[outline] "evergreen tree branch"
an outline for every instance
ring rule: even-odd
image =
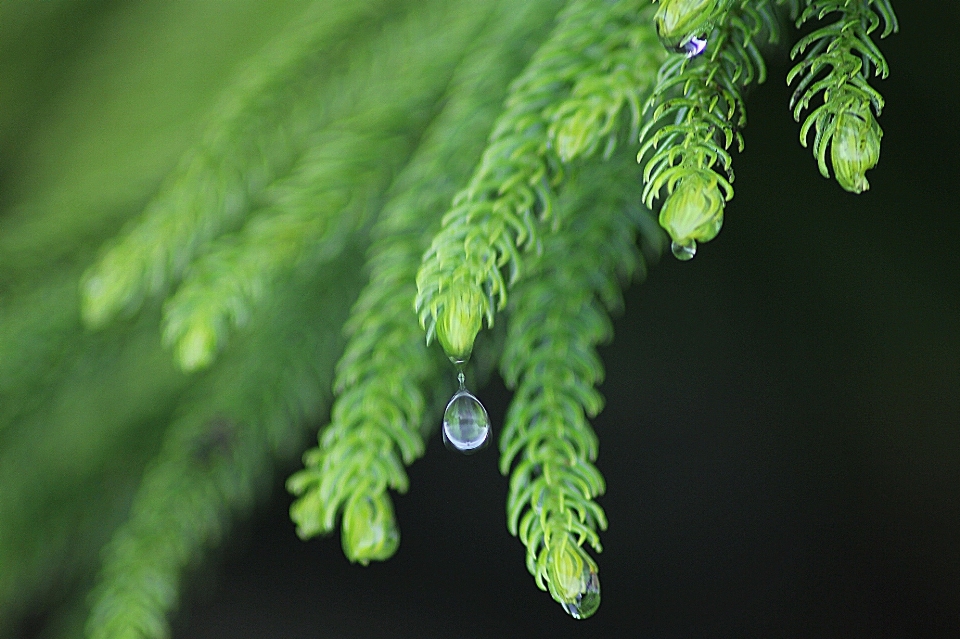
[[[526,547],[526,565],[538,584],[575,617],[590,616],[600,603],[596,559],[607,517],[597,500],[606,487],[596,463],[599,442],[588,421],[601,410],[603,369],[595,347],[612,335],[609,314],[622,306],[620,284],[645,266],[633,242],[660,249],[664,235],[639,206],[665,198],[659,219],[682,259],[718,233],[733,189],[732,145],[743,146],[745,88],[766,78],[761,43],[778,38],[776,8],[785,4],[798,24],[823,21],[793,49],[794,110],[805,146],[814,127],[813,153],[824,176],[832,169],[843,189],[862,192],[880,153],[882,96],[869,83],[870,74],[887,77],[887,63],[871,36],[885,37],[899,28],[889,0],[803,0],[746,0],[569,0],[554,25],[549,23],[561,0],[397,1],[304,0],[307,11],[229,87],[205,131],[142,214],[77,283],[90,246],[124,211],[107,207],[72,225],[46,211],[71,196],[15,203],[0,243],[0,626],[2,636],[42,598],[77,587],[110,534],[86,632],[95,639],[166,637],[183,575],[262,492],[276,461],[294,454],[323,415],[330,383],[336,396],[326,426],[287,487],[299,497],[290,512],[302,537],[331,532],[340,520],[346,556],[363,564],[391,556],[400,541],[389,490],[407,490],[407,466],[424,453],[431,408],[447,388],[442,354],[428,347],[434,337],[458,364],[470,357],[479,329],[507,310],[500,370],[515,394],[502,433],[500,471],[509,476],[508,528]],[[81,326],[99,327],[169,291],[161,331],[183,369],[210,365],[234,329],[246,328],[210,371],[188,378],[175,369],[158,342],[156,308],[92,334]],[[644,170],[622,158],[623,136],[638,140]],[[472,365],[481,368],[497,349],[477,346]],[[335,367],[341,327],[347,347]]]
[[[305,453],[305,469],[290,477],[288,488],[299,497],[290,510],[302,538],[332,532],[339,512],[344,512],[343,547],[349,559],[363,563],[388,558],[396,548],[398,538],[387,488],[405,492],[409,482],[403,467],[423,455],[426,410],[430,392],[440,386],[441,363],[424,342],[416,318],[409,305],[415,291],[413,281],[424,249],[440,222],[431,212],[439,212],[476,162],[509,80],[528,55],[527,49],[555,8],[554,0],[535,2],[500,2],[494,16],[454,74],[442,111],[391,189],[393,194],[373,229],[374,242],[368,264],[370,277],[345,327],[348,344],[339,363],[330,425],[321,431],[319,446]]]
[[[436,336],[451,359],[467,359],[482,323],[492,326],[495,312],[506,304],[508,287],[521,277],[521,250],[540,247],[540,224],[556,224],[552,212],[556,191],[564,180],[563,163],[557,149],[562,148],[567,160],[609,145],[611,133],[619,127],[611,121],[599,126],[602,119],[630,105],[647,91],[653,75],[647,65],[652,51],[641,31],[650,10],[644,11],[642,0],[572,0],[559,16],[557,27],[513,85],[480,163],[467,186],[456,197],[418,272],[416,306],[429,342]],[[568,122],[554,126],[555,143],[547,136],[552,122]],[[564,108],[559,105],[574,92],[575,102]],[[606,89],[605,93],[584,93],[597,88]],[[592,99],[601,102],[603,106],[588,103]]]
[[[205,549],[221,540],[230,518],[246,511],[268,483],[274,458],[285,459],[304,441],[305,425],[319,419],[340,343],[335,329],[344,320],[359,279],[359,259],[343,259],[326,272],[288,285],[282,298],[253,317],[254,332],[196,384],[193,395],[180,405],[180,417],[167,430],[162,450],[149,467],[138,490],[128,518],[108,544],[86,631],[91,639],[155,639],[169,636],[167,616],[177,603],[181,574],[198,560]]]
[[[710,19],[716,26],[706,39],[704,53],[673,54],[661,67],[657,85],[647,104],[648,120],[640,134],[641,144],[638,162],[648,153],[643,174],[644,184],[643,201],[650,208],[666,188],[666,200],[660,212],[660,223],[672,238],[674,254],[682,260],[694,256],[697,243],[713,240],[722,226],[724,202],[732,198],[734,176],[729,148],[735,142],[740,151],[743,146],[742,129],[746,124],[746,110],[742,95],[744,88],[754,82],[762,83],[766,76],[766,66],[755,40],[764,31],[771,42],[778,38],[778,23],[773,0],[746,1],[738,0],[725,12]]]
[[[709,38],[714,29],[722,23],[731,7],[737,0],[659,0],[659,7],[653,19],[657,33],[662,43],[667,50],[688,55],[697,55],[702,49],[703,41]]]
[[[83,318],[89,327],[102,327],[120,312],[133,313],[146,297],[159,294],[177,282],[194,258],[204,253],[211,242],[223,233],[236,229],[256,204],[266,186],[285,174],[305,150],[304,142],[328,117],[323,83],[339,65],[344,45],[353,44],[386,16],[396,12],[396,4],[381,0],[359,3],[318,0],[310,3],[303,15],[247,65],[213,109],[202,138],[185,156],[135,224],[105,251],[98,262],[86,272],[83,283]]]
[[[73,299],[76,295],[77,273],[67,272],[46,282],[42,285],[5,300],[0,307],[0,399],[0,444],[3,443],[4,432],[23,415],[42,406],[49,395],[50,385],[42,383],[45,378],[49,380],[58,363],[72,358],[79,346],[77,338],[81,333],[74,308],[63,303],[63,299]]]
[[[323,377],[332,348],[318,354],[315,348],[304,348],[283,331],[271,326],[253,326],[251,335],[270,340],[259,352],[251,353],[241,366],[228,367],[230,357],[213,371],[214,377],[226,380],[216,386],[225,394],[220,413],[228,415],[231,464],[217,465],[217,472],[198,474],[188,443],[202,437],[210,419],[209,397],[170,430],[168,450],[145,480],[129,523],[117,534],[106,563],[96,605],[87,628],[93,637],[109,637],[133,630],[139,636],[163,636],[166,626],[164,615],[175,603],[176,584],[182,569],[194,560],[205,545],[215,540],[227,515],[243,506],[249,499],[251,475],[260,474],[266,452],[292,440],[289,431],[303,421],[299,404],[310,405],[315,414],[317,401],[302,402],[281,395],[326,387]],[[321,298],[320,305],[309,309],[313,319],[303,316],[304,299],[320,297],[299,289],[287,295],[287,303],[276,314],[297,331],[321,314],[331,328],[339,323],[335,310],[349,308],[343,300]],[[421,32],[407,24],[407,43],[421,43],[428,32],[440,33],[436,20],[442,15],[442,10],[410,16],[414,27],[424,27]],[[336,267],[327,268],[318,276],[349,292],[351,279],[359,269],[349,260],[339,260]],[[266,371],[256,372],[258,361],[274,351],[285,352],[287,361],[273,361]],[[273,414],[250,398],[264,397],[258,387],[276,388],[281,397],[267,398]],[[333,333],[322,326],[312,329],[306,336],[316,339]],[[308,379],[288,379],[292,374],[306,365]],[[275,431],[265,443],[259,430],[267,427]],[[158,522],[155,512],[164,514]]]
[[[289,197],[276,199],[282,202],[252,217],[241,232],[217,239],[209,252],[194,263],[181,284],[164,306],[163,337],[165,344],[174,348],[176,361],[184,370],[191,371],[209,366],[228,340],[230,330],[246,326],[252,312],[276,287],[277,281],[297,267],[321,269],[342,252],[345,238],[368,221],[389,178],[394,162],[403,157],[410,139],[400,136],[360,136],[355,131],[333,132],[328,143],[318,145],[304,162],[303,170],[289,184]]]
[[[826,158],[828,148],[831,153],[831,162],[837,182],[847,191],[861,193],[870,187],[864,173],[877,165],[883,131],[875,118],[880,116],[884,103],[881,94],[868,83],[870,74],[886,78],[889,73],[889,67],[882,53],[870,37],[883,24],[881,39],[899,30],[898,23],[889,0],[808,0],[807,5],[797,20],[797,26],[815,18],[820,22],[830,13],[839,14],[835,22],[817,29],[800,39],[791,52],[791,57],[805,56],[787,75],[787,84],[799,80],[790,104],[795,118],[799,123],[801,114],[822,91],[823,103],[808,114],[801,128],[800,141],[806,148],[810,130],[816,128],[813,150],[822,176],[829,178],[830,174]]]
[[[347,113],[313,137],[310,148],[288,177],[270,186],[266,194],[271,204],[253,217],[239,234],[218,239],[209,254],[196,261],[165,308],[164,340],[175,348],[179,364],[188,371],[208,366],[226,341],[229,328],[244,325],[252,307],[261,302],[276,280],[295,267],[316,268],[339,255],[345,235],[367,224],[381,203],[380,198],[396,171],[403,165],[426,124],[461,52],[449,42],[469,41],[485,15],[484,9],[447,3],[422,3],[406,20],[387,26],[370,48],[362,47],[351,59],[349,74],[327,90],[350,97],[345,103]]]
[[[158,341],[156,313],[149,313],[133,325],[123,325],[95,334],[79,334],[52,369],[45,370],[34,392],[41,397],[38,406],[33,399],[12,412],[14,420],[0,438],[0,581],[0,636],[4,636],[5,622],[49,593],[75,582],[96,566],[99,548],[106,542],[112,529],[118,525],[140,472],[159,444],[158,423],[169,419],[172,403],[187,381],[175,369]],[[78,273],[73,272],[66,300],[76,301]],[[3,395],[3,405],[16,404],[17,396]],[[75,323],[77,306],[70,306]],[[151,383],[141,384],[144,375]]]
[[[602,157],[608,160],[622,138],[635,138],[641,123],[643,98],[655,81],[655,71],[663,61],[664,54],[654,43],[654,36],[645,18],[652,10],[642,3],[621,2],[611,3],[606,12],[587,12],[587,7],[582,6],[575,12],[583,30],[579,34],[569,33],[569,37],[579,36],[580,44],[569,43],[570,48],[580,47],[589,56],[591,63],[583,65],[567,96],[543,110],[543,115],[549,123],[547,130],[547,146],[555,151],[561,163],[568,163],[580,158],[591,158],[602,148]],[[625,124],[629,134],[624,135]]]
[[[515,390],[500,440],[500,471],[511,476],[507,507],[508,527],[527,547],[526,563],[537,584],[577,618],[590,616],[599,604],[598,568],[582,547],[586,543],[599,552],[601,548],[598,532],[606,527],[606,516],[594,499],[604,492],[604,480],[594,465],[599,443],[587,419],[598,415],[604,400],[594,387],[602,381],[603,367],[594,347],[612,337],[609,313],[622,307],[620,285],[643,266],[634,242],[641,214],[637,207],[639,169],[628,152],[605,164],[586,168],[561,199],[562,228],[544,239],[544,252],[531,267],[533,272],[512,292],[501,372],[508,387]]]

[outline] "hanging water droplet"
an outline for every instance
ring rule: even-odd
[[[585,589],[576,597],[574,601],[561,604],[566,612],[576,619],[583,619],[592,616],[596,611],[600,604],[600,589],[598,573],[594,571],[585,568],[584,573],[584,577]]]
[[[707,46],[708,42],[706,38],[699,38],[695,36],[679,47],[679,52],[686,54],[687,58],[693,58],[704,52]]]
[[[461,385],[448,404],[443,417],[442,431],[444,444],[450,449],[467,454],[471,454],[485,448],[489,442],[491,429],[489,417],[485,409],[478,399],[464,387],[462,373],[460,379]]]
[[[672,242],[671,247],[672,253],[678,260],[687,261],[691,259],[695,256],[697,249],[696,241],[691,239],[686,242],[682,243],[675,241]]]

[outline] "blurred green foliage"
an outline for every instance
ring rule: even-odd
[[[305,536],[330,531],[345,507],[344,547],[353,561],[385,560],[398,546],[388,489],[406,490],[403,466],[420,456],[449,381],[439,351],[427,351],[413,306],[421,254],[420,319],[457,358],[470,354],[482,317],[492,326],[495,306],[516,323],[479,345],[468,373],[481,379],[495,367],[501,346],[510,358],[499,367],[518,392],[502,442],[502,472],[511,474],[510,531],[521,537],[535,581],[575,616],[590,616],[599,604],[598,567],[583,545],[599,550],[605,515],[595,500],[605,485],[594,465],[598,443],[586,419],[600,411],[598,343],[609,337],[609,313],[620,307],[619,285],[644,267],[636,236],[647,259],[657,259],[664,237],[640,204],[642,176],[635,158],[644,102],[666,53],[653,36],[652,8],[640,0],[553,0],[409,0],[145,1],[9,0],[0,5],[0,637],[16,637],[33,617],[41,637],[165,637],[169,613],[178,603],[180,579],[271,484],[277,464],[290,464],[330,411],[332,423],[290,488],[306,495],[292,513]],[[743,124],[741,90],[763,66],[753,43],[741,43],[740,58],[726,61],[723,91],[731,112],[713,111],[714,58],[668,60],[660,71],[660,92],[670,92],[703,148],[696,171],[710,171]],[[765,17],[729,32],[772,33],[772,1],[713,4],[705,24],[728,36],[723,18],[762,4]],[[655,137],[672,166],[681,134]],[[571,294],[566,305],[543,302],[560,293]],[[508,306],[505,290],[521,283]],[[693,95],[704,109],[688,109]]]

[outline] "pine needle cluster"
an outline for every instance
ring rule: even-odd
[[[733,198],[733,160],[728,150],[735,142],[738,150],[743,151],[742,129],[747,125],[743,90],[753,82],[762,83],[766,77],[766,68],[756,38],[763,33],[771,43],[778,39],[778,17],[771,2],[735,2],[725,8],[719,4],[711,16],[708,32],[703,32],[706,51],[674,54],[661,68],[657,85],[647,104],[649,118],[641,134],[640,161],[650,151],[644,171],[644,203],[651,208],[662,191],[666,190],[666,200],[660,214],[660,222],[672,238],[674,254],[680,259],[688,259],[696,253],[697,242],[711,241],[722,227],[724,202]]]
[[[514,394],[499,440],[501,472],[510,476],[506,525],[526,548],[526,564],[536,583],[575,618],[590,617],[600,604],[599,554],[607,518],[598,500],[605,488],[590,420],[602,410],[603,365],[594,349],[612,337],[611,316],[622,306],[621,289],[657,259],[668,241],[682,260],[719,234],[734,178],[732,149],[743,150],[747,89],[766,80],[765,51],[783,39],[782,23],[834,20],[804,35],[793,48],[794,116],[810,108],[799,137],[815,132],[813,151],[821,171],[849,191],[862,192],[879,158],[881,95],[868,81],[889,71],[871,35],[887,36],[899,27],[888,0],[370,0],[301,0],[298,14],[230,80],[164,181],[118,209],[91,210],[81,234],[50,204],[11,210],[0,240],[0,633],[57,588],[66,603],[49,635],[153,639],[167,637],[184,575],[264,493],[278,467],[301,454],[320,424],[318,439],[286,486],[297,497],[290,514],[302,538],[339,532],[345,555],[361,565],[392,557],[401,541],[390,492],[409,489],[406,467],[422,456],[458,373],[480,380],[495,367]],[[500,313],[503,341],[477,339]],[[121,468],[105,468],[108,458],[126,459]]]
[[[470,173],[502,101],[503,91],[523,57],[523,43],[543,27],[544,17],[553,7],[531,3],[522,11],[501,7],[488,18],[489,24],[461,61],[452,78],[443,110],[438,114],[407,167],[402,171],[373,231],[375,239],[369,259],[370,280],[362,292],[345,327],[348,339],[338,370],[331,424],[322,431],[320,446],[306,453],[304,470],[291,477],[288,487],[300,497],[290,511],[302,538],[334,531],[339,513],[344,511],[343,548],[349,559],[362,563],[389,558],[396,549],[398,536],[386,488],[406,492],[409,483],[404,468],[424,453],[424,435],[432,430],[425,414],[437,388],[447,388],[442,382],[443,361],[426,344],[411,308],[416,272],[427,243],[439,224],[436,214],[448,203],[458,182]],[[375,510],[353,516],[358,504],[375,505]],[[345,525],[364,515],[352,530]],[[383,524],[370,525],[382,518]]]
[[[807,146],[810,129],[816,129],[813,149],[821,174],[830,177],[826,156],[829,147],[835,177],[843,189],[859,194],[870,187],[864,173],[876,165],[879,159],[882,130],[874,117],[880,115],[884,102],[880,93],[868,83],[871,73],[885,79],[890,72],[883,54],[870,37],[883,23],[881,39],[899,30],[898,21],[888,0],[873,0],[860,2],[815,0],[809,3],[797,19],[797,26],[814,19],[821,21],[828,15],[839,14],[834,22],[816,29],[799,40],[791,52],[792,57],[804,56],[787,76],[787,84],[798,81],[791,103],[795,118],[799,121],[802,113],[821,92],[823,103],[808,114],[801,128],[800,138],[803,145]]]
[[[516,283],[522,272],[521,249],[540,249],[540,225],[554,225],[555,192],[564,183],[564,164],[595,152],[602,142],[609,153],[616,144],[621,115],[632,116],[632,125],[638,126],[638,101],[647,91],[652,79],[650,64],[660,53],[650,47],[652,37],[643,18],[652,13],[642,2],[580,1],[571,2],[558,18],[557,27],[513,85],[478,166],[466,187],[454,199],[452,208],[445,214],[442,228],[426,253],[418,275],[416,304],[429,341],[436,335],[448,354],[457,360],[468,356],[482,320],[492,327],[495,312],[506,305],[508,286]],[[548,130],[555,136],[551,145]]]

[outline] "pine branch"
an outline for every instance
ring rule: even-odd
[[[806,7],[797,20],[798,27],[811,19],[823,20],[830,13],[839,13],[836,22],[817,29],[800,39],[791,52],[791,57],[805,56],[787,75],[787,84],[799,79],[790,104],[798,123],[802,112],[822,92],[823,103],[807,115],[800,132],[801,143],[806,147],[810,130],[816,128],[813,150],[821,174],[829,179],[830,174],[825,157],[829,148],[836,181],[847,191],[861,193],[870,187],[864,174],[878,163],[883,132],[875,118],[880,116],[884,103],[882,95],[867,82],[873,67],[873,75],[886,78],[890,70],[882,53],[870,37],[883,23],[882,38],[898,31],[898,23],[889,0],[808,0]]]
[[[540,225],[556,223],[553,214],[555,193],[564,181],[563,163],[556,148],[563,148],[567,162],[609,143],[611,132],[619,128],[612,121],[591,131],[582,126],[587,122],[595,126],[601,115],[615,113],[617,104],[623,110],[646,93],[652,80],[652,70],[647,66],[652,50],[642,32],[645,12],[641,0],[572,0],[560,15],[554,32],[514,83],[483,156],[469,183],[456,197],[418,272],[416,305],[429,342],[436,336],[449,356],[456,360],[467,359],[483,322],[492,327],[495,312],[505,306],[508,287],[518,280],[522,271],[521,251],[540,247]],[[553,128],[556,141],[547,136],[552,122],[568,122]],[[573,104],[560,106],[579,85]],[[591,87],[604,87],[607,93],[584,94]],[[604,103],[600,107],[589,102],[590,98]],[[630,62],[623,64],[624,57],[632,55]]]
[[[699,52],[703,40],[708,39],[715,28],[722,24],[728,12],[736,0],[659,0],[659,7],[653,19],[657,33],[664,47],[671,51],[688,55]]]
[[[595,462],[599,443],[588,421],[601,410],[603,368],[595,349],[612,334],[609,314],[622,306],[620,284],[644,266],[634,244],[637,237],[658,256],[663,235],[638,206],[665,197],[659,217],[681,259],[718,234],[733,188],[731,145],[743,148],[744,88],[766,78],[760,45],[778,38],[776,8],[786,4],[799,25],[837,13],[837,20],[799,40],[788,84],[799,78],[791,105],[796,118],[823,95],[800,129],[803,144],[815,125],[814,154],[825,177],[827,147],[839,184],[859,193],[879,156],[881,95],[869,85],[870,71],[885,78],[888,65],[870,36],[898,30],[889,0],[807,0],[798,18],[799,0],[572,0],[550,25],[560,0],[370,2],[307,0],[307,11],[230,86],[197,145],[189,151],[138,221],[107,249],[83,279],[83,322],[97,328],[167,293],[162,333],[187,371],[210,365],[235,329],[245,329],[209,371],[187,378],[174,369],[158,343],[156,308],[96,333],[84,334],[76,312],[78,275],[90,243],[123,211],[95,212],[79,238],[44,217],[42,241],[26,221],[33,209],[18,203],[16,232],[5,227],[0,255],[0,616],[17,616],[59,584],[84,572],[111,531],[86,631],[95,639],[166,637],[182,577],[262,492],[276,461],[296,453],[323,413],[331,380],[336,397],[325,429],[287,486],[300,497],[290,511],[302,537],[331,532],[341,518],[345,555],[363,564],[391,556],[400,542],[389,489],[407,490],[406,466],[423,454],[431,408],[444,390],[445,361],[429,344],[435,336],[452,360],[468,359],[481,326],[506,309],[506,343],[498,366],[515,395],[500,439],[502,473],[509,474],[508,528],[526,546],[526,563],[537,584],[576,617],[589,617],[599,606],[599,568],[594,558],[607,517],[597,500],[606,487]],[[616,150],[639,138],[643,171]],[[474,359],[494,359],[496,348],[477,347]],[[333,377],[341,326],[347,344]],[[119,523],[128,499],[134,500],[126,522]]]
[[[173,400],[186,383],[159,344],[156,313],[149,313],[135,324],[119,326],[96,334],[78,334],[52,370],[45,370],[35,391],[42,401],[21,406],[0,441],[0,567],[0,636],[10,617],[48,593],[73,582],[96,566],[99,549],[119,522],[139,475],[150,456],[156,452],[159,438],[157,423],[169,419]],[[77,273],[73,273],[70,283],[74,293],[63,299],[75,301]],[[3,395],[4,406],[17,402],[17,395]],[[74,322],[78,322],[75,305],[69,306]]]
[[[453,76],[443,109],[392,188],[393,196],[384,208],[373,231],[375,240],[369,261],[370,277],[346,325],[347,347],[339,363],[331,424],[321,431],[320,444],[305,455],[305,469],[290,477],[288,488],[300,497],[290,510],[302,538],[332,532],[339,512],[343,512],[343,548],[349,559],[363,563],[388,558],[396,549],[398,537],[387,487],[404,493],[409,483],[403,467],[423,455],[425,419],[429,393],[440,385],[441,364],[423,342],[422,334],[409,305],[415,292],[413,281],[424,249],[440,221],[429,213],[441,211],[459,181],[467,178],[498,109],[507,84],[526,55],[525,51],[555,7],[553,2],[502,3]]]
[[[724,202],[733,198],[733,178],[732,158],[728,150],[734,142],[741,151],[744,142],[740,131],[746,124],[746,111],[742,91],[753,82],[762,83],[766,76],[766,67],[755,39],[764,31],[771,42],[778,38],[778,23],[773,0],[748,1],[739,0],[721,15],[712,14],[708,25],[717,25],[702,44],[705,48],[671,56],[661,68],[657,85],[647,104],[648,120],[640,135],[642,144],[638,156],[640,162],[649,151],[643,174],[644,183],[643,202],[651,208],[665,187],[666,199],[660,214],[660,223],[672,238],[673,254],[680,259],[690,259],[695,255],[697,243],[711,241],[722,227]],[[701,32],[693,31],[688,43]]]
[[[326,119],[327,105],[322,87],[332,71],[338,68],[344,45],[355,43],[380,20],[396,11],[387,0],[359,3],[318,0],[310,3],[303,15],[247,65],[213,109],[203,137],[184,157],[137,222],[105,251],[98,263],[87,271],[83,284],[83,316],[87,326],[102,327],[119,313],[133,313],[146,297],[161,294],[178,281],[194,258],[206,252],[211,242],[223,233],[237,228],[257,203],[267,185],[285,174],[305,150],[304,143]]]
[[[81,333],[74,308],[63,303],[63,299],[73,299],[76,294],[77,273],[66,272],[33,289],[5,300],[0,310],[0,395],[5,400],[0,403],[0,444],[2,444],[5,430],[25,414],[42,406],[49,395],[49,384],[43,384],[44,377],[49,379],[58,362],[72,359],[79,345],[75,338]]]
[[[300,334],[304,325],[322,316],[331,329],[339,324],[336,310],[349,308],[347,302],[299,290],[289,293],[273,321],[283,321],[286,331],[270,326],[251,326],[252,334],[265,342],[260,349],[246,348],[249,356],[238,366],[219,365],[212,378],[224,380],[215,386],[225,397],[218,402],[208,399],[217,393],[202,393],[194,409],[169,432],[167,449],[144,482],[131,518],[113,541],[88,629],[93,637],[123,636],[132,631],[143,637],[163,636],[166,628],[165,615],[175,604],[179,573],[199,555],[203,547],[217,539],[226,517],[249,502],[254,478],[262,475],[270,451],[291,444],[291,429],[299,429],[305,409],[316,414],[318,399],[303,400],[296,395],[306,389],[313,392],[328,385],[326,361],[334,354],[327,336],[336,332],[317,327],[302,336],[326,343],[312,346],[300,343],[288,333]],[[385,34],[374,67],[380,71],[380,81],[390,77],[386,67],[399,56],[417,59],[413,51],[397,51],[397,46],[419,48],[432,37],[439,45],[440,24],[448,24],[447,8],[441,2],[428,10],[423,8],[394,30],[392,39]],[[211,406],[229,416],[228,463],[218,464],[209,471],[199,469],[189,441],[197,441],[210,426]],[[359,269],[349,260],[342,260],[322,270],[320,276],[343,291],[355,290],[348,284]],[[452,30],[473,28],[482,13],[468,10]],[[264,387],[278,389],[279,397],[265,397],[268,406],[256,405]],[[411,63],[410,73],[437,76],[436,67],[428,70]],[[421,61],[439,52],[423,46]],[[442,56],[429,61],[433,65],[444,65]],[[320,305],[303,304],[320,297]],[[215,450],[222,436],[215,436]],[[278,360],[275,352],[287,353]],[[158,522],[155,513],[164,514]]]
[[[108,545],[87,628],[90,639],[157,638],[170,636],[166,617],[177,604],[181,574],[201,557],[205,549],[221,540],[230,519],[247,510],[268,483],[274,458],[285,459],[304,442],[305,425],[319,418],[339,344],[336,328],[344,320],[358,282],[359,260],[343,259],[326,272],[289,285],[275,306],[254,316],[251,337],[239,343],[217,368],[197,382],[193,393],[179,408],[180,417],[167,431],[162,451],[152,462],[135,497],[130,515]]]
[[[664,54],[654,43],[653,34],[648,27],[646,16],[653,10],[642,3],[621,2],[609,4],[606,12],[588,12],[588,7],[582,5],[577,11],[578,21],[583,21],[580,34],[569,33],[570,38],[577,34],[582,42],[567,44],[572,49],[580,47],[591,61],[582,67],[567,95],[560,101],[544,109],[543,116],[549,123],[547,130],[547,148],[555,150],[561,164],[594,157],[601,148],[603,159],[609,159],[623,138],[634,138],[640,126],[643,98],[655,81],[655,71],[663,61]]]
[[[276,189],[285,193],[276,197],[277,204],[253,216],[241,232],[217,239],[209,252],[194,263],[181,284],[164,306],[164,343],[174,348],[177,362],[184,370],[191,371],[209,366],[228,340],[231,329],[245,327],[254,309],[265,301],[280,279],[297,267],[321,269],[340,254],[349,234],[364,226],[378,206],[378,197],[386,186],[395,163],[404,157],[410,140],[403,136],[360,136],[355,131],[332,132],[326,143],[319,143],[302,163],[297,174]]]
[[[514,289],[509,307],[507,336],[500,369],[507,386],[515,390],[500,441],[500,471],[511,476],[507,508],[509,530],[527,546],[526,564],[541,589],[547,590],[575,618],[591,616],[599,604],[598,567],[582,548],[585,543],[601,551],[598,531],[607,527],[604,512],[594,499],[604,491],[604,480],[592,462],[597,458],[598,440],[587,420],[600,412],[604,401],[594,387],[603,379],[603,367],[594,347],[613,336],[608,313],[622,307],[620,285],[643,265],[634,243],[638,228],[639,170],[629,153],[605,164],[586,168],[561,199],[562,227],[544,239],[544,252],[532,266],[532,274]]]
[[[229,328],[243,326],[252,308],[261,302],[276,280],[294,268],[317,268],[339,255],[345,235],[367,224],[381,204],[379,199],[396,170],[403,165],[429,117],[461,52],[449,45],[450,39],[468,42],[484,15],[483,9],[460,10],[458,5],[422,4],[404,21],[388,26],[369,48],[363,47],[351,57],[348,74],[340,82],[324,88],[333,95],[343,95],[343,114],[313,137],[309,148],[288,177],[273,183],[264,194],[271,202],[248,222],[240,234],[219,238],[209,253],[194,264],[165,308],[164,340],[175,348],[179,363],[186,371],[208,366],[227,340]]]

